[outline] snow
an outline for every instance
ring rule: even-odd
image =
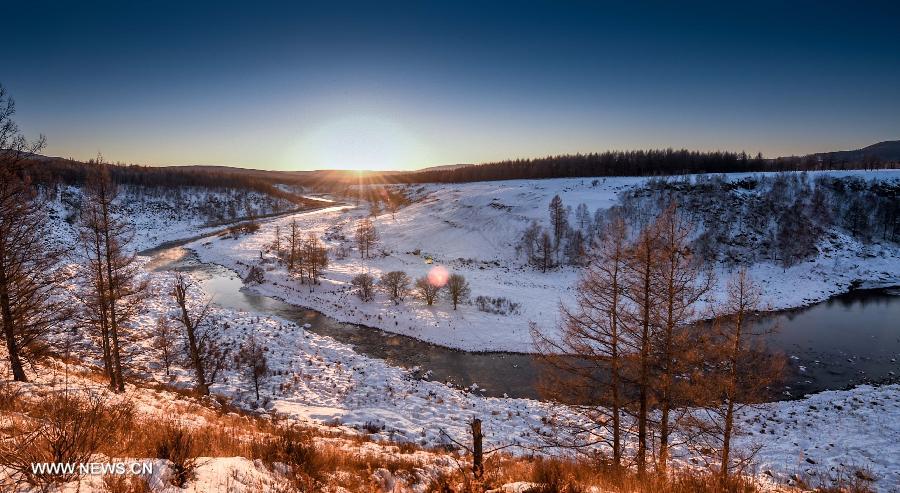
[[[392,215],[385,213],[374,220],[380,239],[374,258],[361,259],[355,250],[343,259],[332,258],[321,284],[311,290],[288,277],[283,266],[266,272],[266,284],[251,287],[254,291],[321,312],[340,321],[356,323],[454,348],[472,351],[533,352],[533,344],[528,328],[530,321],[552,333],[557,326],[559,305],[573,300],[572,288],[578,277],[578,269],[565,266],[543,274],[524,264],[514,248],[523,230],[533,220],[546,220],[548,202],[558,193],[566,205],[586,204],[591,211],[613,205],[619,192],[644,184],[645,178],[617,177],[592,179],[522,180],[413,187],[416,202]],[[771,263],[755,263],[749,270],[765,291],[764,306],[774,310],[810,305],[847,290],[854,281],[862,280],[871,286],[900,285],[900,249],[895,245],[863,245],[848,236],[836,233],[837,240],[821,246],[819,257],[786,269]],[[520,305],[519,313],[500,315],[481,312],[472,304],[461,305],[456,311],[444,300],[431,307],[410,297],[398,306],[379,293],[373,302],[361,303],[350,290],[349,280],[358,273],[368,272],[376,276],[392,270],[405,270],[414,280],[438,265],[466,276],[472,288],[472,297],[480,295],[505,298]],[[244,274],[272,244],[277,224],[285,235],[288,223],[295,218],[303,231],[324,235],[333,252],[340,243],[351,245],[356,222],[368,214],[365,207],[340,209],[287,217],[265,224],[258,234],[238,239],[202,240],[191,245],[204,261],[220,264]],[[826,172],[835,176],[863,176],[868,179],[900,180],[900,170],[869,172]],[[729,270],[720,266],[712,299],[722,299]],[[750,175],[728,175],[729,180],[738,180]]]
[[[580,420],[578,414],[534,400],[484,397],[470,391],[416,378],[412,372],[357,353],[348,345],[306,331],[299,325],[274,317],[214,307],[211,320],[220,330],[220,340],[233,349],[252,334],[265,348],[272,376],[264,382],[261,392],[265,397],[260,403],[255,400],[250,382],[234,369],[226,370],[223,381],[212,386],[211,391],[250,411],[262,408],[267,415],[327,428],[337,427],[346,431],[377,429],[373,437],[431,445],[447,442],[445,434],[462,443],[468,442],[468,422],[473,418],[482,418],[486,449],[516,443],[511,453],[533,454],[544,442],[540,434],[552,431],[546,424],[549,416]],[[900,487],[900,385],[878,387],[861,386],[851,390],[819,393],[799,400],[764,404],[758,409],[745,411],[738,419],[751,434],[737,436],[738,449],[763,444],[757,458],[760,474],[768,470],[778,482],[787,482],[797,471],[820,476],[862,468],[877,478],[875,485],[881,492]],[[171,378],[151,362],[153,356],[145,349],[134,366],[152,369],[144,378],[184,388],[192,386],[191,373],[186,368],[176,367]],[[160,313],[173,313],[176,308],[166,296],[148,299],[147,310],[136,323],[148,331]],[[154,291],[160,291],[171,282],[171,272],[147,273]],[[690,453],[683,450],[674,452],[678,462],[689,465]],[[242,472],[240,460],[216,462],[226,470],[233,465]],[[202,295],[198,289],[192,293],[194,303],[202,303]],[[152,403],[151,409],[162,407],[159,403]]]
[[[297,207],[284,199],[276,199],[256,191],[240,191],[233,189],[211,189],[195,187],[183,187],[174,192],[130,186],[123,186],[116,201],[117,205],[132,224],[135,233],[132,247],[139,251],[173,240],[209,233],[221,228],[221,222],[240,218],[249,213],[259,216],[283,210],[288,211]],[[64,186],[52,192],[46,205],[47,213],[56,241],[68,245],[75,245],[77,212],[84,195],[80,187]],[[233,211],[235,216],[228,215]]]
[[[565,268],[544,275],[520,264],[513,247],[519,233],[533,219],[543,219],[549,199],[558,192],[567,204],[586,203],[592,209],[611,206],[618,192],[642,184],[643,178],[600,178],[596,187],[590,179],[497,182],[417,187],[416,196],[422,199],[392,215],[382,214],[376,222],[387,255],[361,260],[354,251],[345,259],[333,259],[321,284],[312,290],[289,279],[281,266],[265,272],[267,282],[249,289],[321,311],[332,317],[463,349],[530,351],[527,322],[533,320],[547,328],[554,327],[558,303],[569,299],[577,271]],[[249,382],[234,368],[210,389],[245,409],[288,420],[359,433],[377,428],[374,437],[432,445],[448,442],[445,434],[462,443],[468,440],[468,422],[475,417],[482,419],[487,448],[516,443],[512,453],[531,454],[541,444],[551,414],[580,419],[574,412],[534,400],[485,397],[471,391],[417,378],[415,372],[355,353],[351,347],[276,317],[215,307],[210,311],[221,341],[233,350],[251,334],[264,344],[272,375],[262,385],[263,400],[256,402]],[[862,468],[874,476],[877,491],[894,491],[900,488],[900,385],[886,385],[820,393],[793,401],[768,403],[739,416],[749,433],[737,437],[739,447],[762,444],[757,458],[761,475],[768,470],[777,482],[788,482],[797,471],[819,477]],[[843,290],[855,279],[887,284],[900,280],[900,263],[896,249],[885,247],[865,248],[848,240],[843,249],[786,270],[770,265],[755,265],[752,273],[764,282],[771,306],[778,308],[808,304]],[[409,299],[396,306],[379,294],[372,303],[361,303],[348,289],[349,279],[357,273],[404,269],[415,279],[434,266],[424,262],[425,255],[433,256],[435,264],[466,275],[476,295],[504,296],[522,305],[521,315],[499,315],[480,312],[472,305],[463,305],[456,311],[444,300],[433,308]],[[236,239],[216,237],[199,240],[191,244],[203,260],[218,263],[243,273],[271,243],[276,224],[284,231],[291,216],[265,222],[258,233]],[[214,458],[205,463],[187,491],[263,491],[260,485],[275,478],[245,458]],[[329,246],[336,247],[342,234],[351,239],[354,223],[365,214],[360,208],[337,207],[295,215],[303,230],[327,234]],[[203,232],[202,225],[188,220],[169,221],[157,213],[134,211],[141,246]],[[133,322],[136,332],[149,332],[160,314],[173,314],[176,308],[166,294],[173,274],[144,270],[152,288],[143,313]],[[169,378],[154,360],[147,341],[141,339],[137,359],[128,365],[146,370],[139,376],[150,381],[186,388],[193,386],[190,371],[177,365]],[[134,391],[143,412],[171,413],[171,408],[156,393]],[[896,179],[900,172],[834,173]],[[98,365],[97,356],[85,351],[79,354],[85,365]],[[692,456],[680,449],[675,460],[688,465]],[[64,204],[57,202],[55,218],[64,217]],[[192,292],[192,303],[202,303],[202,292]],[[60,222],[57,231],[64,241],[67,228]],[[83,351],[85,341],[76,341],[75,349]]]

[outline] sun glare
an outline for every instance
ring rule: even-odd
[[[435,266],[428,272],[427,276],[428,282],[434,286],[442,287],[446,284],[449,278],[449,273],[447,269],[441,266]]]
[[[407,169],[423,165],[424,156],[421,143],[400,125],[388,119],[368,116],[355,116],[332,121],[317,128],[305,136],[301,141],[298,158],[307,168],[328,169],[365,170],[377,171]]]

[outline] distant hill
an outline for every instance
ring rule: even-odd
[[[862,162],[868,159],[876,158],[882,161],[891,161],[895,162],[900,161],[900,140],[893,140],[880,142],[860,149],[828,152],[812,154],[820,159],[836,162]]]
[[[354,184],[456,182],[572,177],[674,175],[696,173],[728,173],[735,172],[897,168],[900,164],[900,139],[877,143],[860,149],[828,152],[770,159],[736,152],[706,152],[668,149],[625,151],[553,156],[488,163],[440,165],[409,171],[321,170],[278,171],[210,165],[168,166],[115,165],[111,167],[113,178],[119,182],[152,185],[239,186],[270,192],[274,184],[296,185],[318,189],[342,189]],[[68,183],[83,182],[90,164],[70,159],[35,155],[30,160],[35,164],[31,171],[33,177],[43,181],[53,179]]]
[[[460,163],[462,164],[443,165],[426,167],[415,170],[412,172],[444,171],[462,167],[472,166],[472,163]]]

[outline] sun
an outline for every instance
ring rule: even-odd
[[[385,118],[370,116],[352,116],[331,121],[319,126],[304,136],[299,145],[298,158],[305,168],[320,169],[336,169],[380,171],[406,169],[421,166],[425,157],[422,144],[407,130],[395,122]]]

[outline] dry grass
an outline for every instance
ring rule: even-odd
[[[104,477],[103,482],[103,486],[107,493],[152,493],[150,486],[145,478],[138,476],[109,475]]]
[[[684,470],[664,477],[637,478],[632,471],[589,461],[520,457],[494,453],[485,460],[485,476],[479,481],[470,474],[468,462],[440,448],[424,448],[414,444],[373,441],[367,434],[351,434],[339,428],[290,426],[280,420],[263,420],[232,408],[225,403],[200,399],[188,392],[172,393],[170,388],[158,387],[146,391],[164,393],[165,409],[171,420],[160,423],[159,416],[139,416],[122,400],[107,401],[89,393],[80,398],[51,393],[25,397],[13,386],[0,383],[0,410],[5,417],[0,422],[0,443],[15,443],[15,447],[6,446],[0,460],[21,465],[31,461],[88,461],[93,453],[113,457],[161,458],[169,461],[174,486],[188,485],[204,457],[244,457],[265,465],[284,483],[283,491],[327,491],[339,486],[348,491],[380,491],[392,483],[409,486],[418,485],[420,490],[448,493],[476,493],[521,480],[537,484],[531,493],[581,493],[597,488],[603,492],[716,493],[753,493],[760,489],[748,480],[738,479],[722,489],[708,472]],[[809,488],[824,492],[868,493],[871,482],[863,471],[820,484],[808,484]],[[104,478],[104,488],[111,493],[143,493],[150,490],[144,478],[112,476]],[[32,476],[20,468],[17,480],[37,486],[61,482],[73,478]],[[103,438],[85,431],[92,427],[103,431]],[[14,435],[33,438],[9,441]],[[0,477],[0,489],[10,484]],[[66,456],[55,452],[62,449],[69,451]]]
[[[35,474],[32,470],[32,463],[88,463],[92,456],[113,443],[114,434],[107,432],[121,425],[130,428],[134,412],[128,404],[110,404],[97,394],[82,395],[66,391],[50,395],[25,405],[24,399],[16,398],[15,403],[6,405],[18,411],[8,416],[7,439],[0,441],[0,465],[15,473],[13,484],[25,482],[45,489],[51,484],[68,482],[78,477],[78,472],[60,471],[50,474]],[[0,478],[0,485],[9,484],[9,479]]]
[[[734,480],[724,488],[720,487],[716,478],[703,471],[681,471],[664,477],[652,476],[642,479],[638,478],[633,471],[587,460],[570,460],[555,458],[526,458],[496,455],[485,461],[485,477],[480,481],[476,481],[467,470],[461,469],[435,479],[430,486],[429,491],[464,493],[482,492],[508,483],[524,481],[536,484],[527,493],[579,493],[599,490],[604,492],[705,493],[751,493],[760,491],[759,487],[748,480],[740,478]]]

